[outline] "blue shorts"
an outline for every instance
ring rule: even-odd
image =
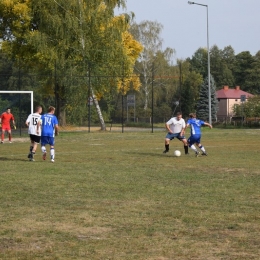
[[[175,134],[171,133],[168,132],[165,138],[171,140],[173,140],[176,136],[177,139],[181,140],[185,139],[185,136],[180,136],[180,133],[173,133]]]
[[[190,136],[188,140],[189,146],[190,146],[196,143],[199,144],[200,143],[201,135],[193,135],[191,136]]]
[[[55,138],[53,137],[45,136],[41,136],[41,145],[44,146],[47,144],[51,145],[49,146],[54,146],[55,142]]]

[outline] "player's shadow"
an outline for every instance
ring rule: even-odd
[[[157,156],[162,157],[167,157],[165,156],[169,157],[168,156],[161,152],[157,153],[153,152],[125,152],[129,154],[142,155],[148,156],[159,157]]]
[[[18,158],[14,158],[0,157],[0,161],[24,161],[24,162],[29,160]]]

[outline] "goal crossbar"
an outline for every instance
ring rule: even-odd
[[[0,95],[1,93],[10,94],[30,94],[31,96],[31,112],[32,114],[34,110],[33,105],[33,91],[0,91]]]

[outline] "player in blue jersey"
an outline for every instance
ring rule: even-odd
[[[57,118],[54,114],[55,112],[55,108],[51,105],[48,109],[48,113],[45,114],[41,116],[41,120],[38,123],[37,128],[37,132],[39,132],[40,126],[40,124],[42,129],[41,132],[41,148],[43,155],[43,160],[46,160],[47,151],[45,146],[48,144],[50,145],[50,152],[51,162],[54,162],[55,154],[54,146],[55,142],[55,138],[58,134],[58,122]]]
[[[206,150],[205,149],[200,142],[201,142],[201,126],[207,126],[211,128],[212,128],[212,125],[208,123],[196,118],[196,114],[195,113],[191,113],[189,116],[190,118],[187,122],[185,129],[190,126],[191,130],[191,134],[188,140],[189,147],[194,151],[195,151],[195,155],[198,156],[199,154],[199,152],[194,144],[195,144],[199,147],[202,152],[202,155],[207,156]]]

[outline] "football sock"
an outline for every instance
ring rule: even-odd
[[[42,153],[46,153],[46,148],[47,147],[43,146],[41,147]]]
[[[32,158],[34,158],[35,152],[31,152]]]
[[[185,155],[186,154],[188,154],[188,146],[184,146]]]
[[[4,138],[4,133],[2,133],[1,135],[1,139],[3,142]]]
[[[165,148],[168,152],[169,150],[169,144],[165,144]]]
[[[50,151],[51,159],[54,159],[55,155],[55,151],[54,148],[51,148]]]
[[[195,146],[193,145],[190,146],[190,147],[193,151],[197,152],[197,150]]]
[[[33,146],[30,146],[30,152],[32,152],[33,148]]]
[[[202,145],[198,147],[202,150],[201,151],[205,153],[206,152],[204,147]]]
[[[9,136],[9,141],[11,141],[12,137],[10,133]]]

